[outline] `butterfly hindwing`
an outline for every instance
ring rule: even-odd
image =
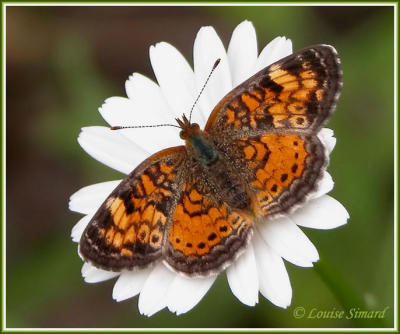
[[[258,216],[270,216],[285,213],[304,201],[309,194],[316,190],[317,182],[322,176],[322,171],[326,165],[327,161],[325,150],[318,137],[304,134],[288,133],[270,133],[249,137],[240,138],[237,142],[240,152],[241,163],[245,164],[245,174],[248,182],[249,192],[253,194],[253,207]]]
[[[176,270],[190,276],[206,275],[220,271],[234,259],[247,244],[252,233],[252,219],[245,212],[232,208],[221,200],[218,199],[218,194],[208,187],[204,181],[198,175],[195,171],[187,179],[183,186],[181,196],[172,214],[172,221],[165,247],[164,259],[167,264]]]

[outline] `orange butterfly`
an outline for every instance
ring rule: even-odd
[[[250,239],[257,220],[286,213],[305,201],[315,189],[328,162],[325,148],[316,135],[332,114],[342,86],[342,76],[339,59],[334,47],[326,45],[316,45],[286,57],[260,71],[227,94],[214,109],[204,129],[200,129],[198,124],[190,122],[185,116],[177,121],[181,130],[180,137],[185,140],[185,146],[172,147],[158,152],[141,163],[126,179],[122,181],[101,206],[86,228],[80,240],[80,252],[86,261],[99,268],[114,271],[143,267],[160,260],[176,271],[191,276],[204,276],[220,271],[225,268],[244,250]]]

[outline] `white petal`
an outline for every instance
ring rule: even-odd
[[[199,92],[203,86],[214,64],[219,57],[222,60],[215,70],[210,80],[204,90],[200,98],[199,103],[205,120],[208,118],[212,110],[216,105],[232,88],[232,83],[229,66],[228,58],[224,47],[213,27],[202,27],[197,34],[194,44],[194,50],[193,54],[194,60],[194,68],[197,91]],[[194,120],[196,115],[194,114]]]
[[[284,308],[288,307],[291,303],[292,294],[292,290],[288,274],[284,264],[282,258],[275,253],[262,239],[258,232],[255,231],[252,242],[254,246],[254,250],[256,258],[257,266],[259,277],[259,286],[261,294],[275,305]]]
[[[141,115],[135,115],[135,119],[138,119],[144,122],[148,121],[148,117],[150,117],[152,121],[162,120],[169,121],[173,120],[175,116],[174,112],[170,109],[160,88],[154,81],[139,73],[133,73],[125,83],[125,87],[127,95],[137,109],[137,113]]]
[[[92,212],[98,209],[102,203],[107,197],[117,186],[122,180],[118,180],[114,181],[111,181],[99,183],[84,187],[79,190],[70,196],[69,209],[76,212],[87,214]]]
[[[117,272],[112,272],[99,269],[85,262],[82,267],[81,273],[84,278],[85,282],[90,283],[95,283],[103,281],[108,280],[117,276],[121,273]]]
[[[257,60],[254,71],[257,72],[268,66],[273,63],[291,54],[292,54],[292,44],[291,40],[284,37],[277,37],[269,43],[261,52]]]
[[[167,296],[168,290],[173,281],[177,274],[168,269],[163,263],[159,263],[152,271],[146,281],[139,296],[139,300],[138,305],[140,313],[147,316],[151,316],[167,306]]]
[[[143,83],[143,87],[156,86],[152,87],[159,92],[159,96],[155,95],[143,101],[143,96],[138,94],[142,90],[148,93],[152,89],[138,89],[137,97],[130,99],[122,97],[114,97],[108,98],[99,110],[105,120],[112,126],[121,126],[141,125],[139,126],[166,124],[175,124],[173,116],[168,112],[168,108],[162,97],[158,86],[150,80],[138,74],[134,74],[131,80],[133,85],[137,85],[138,83]],[[170,126],[163,126],[151,128],[141,128],[125,129],[114,131],[127,137],[135,144],[150,153],[154,153],[165,148],[178,145],[182,143],[179,137],[179,130]]]
[[[258,54],[256,33],[252,23],[246,20],[238,25],[233,32],[228,49],[228,55],[233,87],[235,87],[247,79],[255,73],[254,69]]]
[[[168,43],[162,42],[150,47],[150,58],[154,73],[160,86],[161,90],[175,117],[181,118],[184,113],[189,117],[189,112],[196,98],[196,90],[194,73],[184,56],[174,47]],[[195,108],[194,113],[200,113]]]
[[[258,292],[259,288],[258,275],[255,257],[252,245],[250,244],[243,254],[227,269],[227,277],[229,285],[233,294],[244,304],[250,306],[255,306],[258,302]]]
[[[306,227],[320,229],[332,229],[346,224],[349,218],[349,214],[342,204],[328,195],[325,195],[319,198],[311,200],[292,214],[291,219],[297,224]]]
[[[334,137],[334,133],[332,129],[326,128],[322,128],[318,134],[318,136],[321,141],[327,149],[329,154],[330,153],[333,151],[333,150],[336,144],[336,138]]]
[[[142,290],[143,286],[153,268],[146,268],[138,270],[130,271],[123,271],[120,276],[116,282],[114,286],[112,295],[115,300],[119,302],[135,296]]]
[[[311,198],[317,198],[322,196],[326,194],[332,190],[334,186],[334,183],[332,178],[330,174],[326,171],[324,171],[322,179],[318,183],[316,192],[315,192],[311,194]]]
[[[78,242],[77,248],[77,252],[79,257],[80,257],[82,261],[85,261],[85,259],[80,252],[80,246]]]
[[[77,224],[73,226],[71,233],[72,241],[77,242],[79,242],[81,238],[83,232],[88,224],[92,218],[94,214],[94,212],[92,213],[87,215],[80,219]]]
[[[218,275],[213,275],[208,277],[192,278],[187,278],[177,274],[168,290],[167,297],[167,305],[169,310],[179,315],[187,312],[197,305],[204,296],[208,291],[214,282]]]
[[[85,151],[95,159],[112,168],[123,173],[128,174],[141,162],[148,156],[148,153],[122,135],[121,131],[124,130],[113,131],[105,127],[95,126],[83,128],[78,138],[78,142]]]
[[[282,217],[275,219],[266,221],[258,224],[259,231],[263,238],[276,253],[288,261],[296,265],[304,267],[311,267],[313,262],[319,261],[319,256],[315,247],[302,231],[287,217]]]

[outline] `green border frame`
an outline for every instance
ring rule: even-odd
[[[398,247],[398,221],[399,209],[397,204],[399,183],[398,174],[398,147],[399,143],[398,132],[399,121],[398,116],[398,68],[399,64],[398,57],[399,27],[398,23],[399,11],[399,5],[397,1],[326,1],[311,0],[307,2],[285,1],[268,2],[258,1],[245,2],[237,0],[230,1],[224,0],[216,2],[208,1],[154,1],[144,2],[120,1],[116,2],[102,1],[75,1],[36,2],[24,1],[1,1],[2,35],[1,51],[2,67],[2,101],[1,136],[2,143],[1,156],[1,183],[2,187],[1,196],[1,218],[2,228],[0,232],[2,243],[2,260],[1,291],[2,301],[1,332],[33,332],[37,331],[50,332],[75,332],[79,331],[86,332],[152,332],[210,332],[302,332],[353,332],[357,333],[378,331],[383,332],[398,332],[398,265],[397,261]],[[214,6],[218,5],[247,6],[316,6],[320,5],[325,6],[333,5],[342,6],[394,6],[394,26],[395,30],[394,39],[394,94],[395,98],[394,105],[394,196],[395,203],[394,212],[394,282],[395,286],[394,293],[394,328],[339,328],[335,329],[329,328],[269,328],[257,329],[251,328],[229,329],[209,328],[211,329],[181,328],[153,329],[139,328],[116,329],[112,328],[73,328],[69,329],[53,328],[6,328],[6,291],[5,287],[6,281],[6,223],[5,219],[6,204],[5,197],[6,171],[5,167],[6,159],[5,135],[6,131],[6,102],[5,98],[6,82],[5,78],[6,68],[6,50],[5,46],[6,40],[6,6],[87,6],[120,6],[124,5],[137,6]],[[319,268],[323,276],[333,272],[329,268]]]

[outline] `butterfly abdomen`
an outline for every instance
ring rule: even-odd
[[[231,171],[224,160],[221,159],[208,170],[210,176],[210,180],[218,191],[219,196],[231,207],[243,210],[248,210],[250,207],[250,199],[243,184],[240,181],[239,176],[235,172]]]

